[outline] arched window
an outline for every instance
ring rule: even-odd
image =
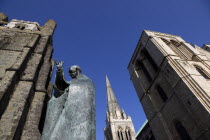
[[[161,98],[164,103],[166,102],[168,98],[166,94],[162,88],[158,85],[157,88],[157,90]]]
[[[6,37],[0,40],[0,49],[4,49],[5,48],[11,43],[12,39],[10,37]]]
[[[131,138],[130,129],[127,127],[125,132],[126,136],[126,140],[131,140]]]
[[[147,58],[149,62],[153,68],[156,72],[158,71],[158,67],[151,56],[150,55],[146,49],[145,48],[142,52],[142,54],[143,52],[146,58],[146,60]]]
[[[120,132],[118,130],[118,139],[121,140],[120,136]]]
[[[128,132],[128,136],[129,134],[130,140],[131,140],[131,134],[129,130]]]
[[[196,70],[206,79],[210,79],[210,77],[207,72],[200,67],[195,65]]]
[[[140,52],[140,58],[138,59],[137,60],[135,64],[136,68],[136,70],[142,70],[144,77],[145,75],[146,80],[148,80],[149,84],[152,80],[152,76],[154,76],[158,70],[158,66],[157,65],[149,53],[144,47]]]
[[[124,140],[123,136],[123,132],[122,131],[120,132],[121,136],[122,139],[120,140]]]
[[[152,80],[152,79],[151,75],[150,75],[142,61],[138,60],[136,62],[136,68],[138,69],[142,69],[142,70],[144,74],[150,83]]]
[[[118,139],[120,140],[124,140],[123,137],[122,128],[118,128]]]
[[[125,132],[126,136],[126,140],[129,140],[129,137],[127,131]]]
[[[191,140],[191,139],[188,133],[184,127],[181,122],[179,122],[179,121],[175,123],[175,127],[180,136],[181,140]]]

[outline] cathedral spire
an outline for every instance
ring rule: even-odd
[[[135,132],[133,124],[131,118],[128,116],[126,114],[123,109],[121,110],[118,104],[117,100],[113,91],[107,75],[106,74],[106,79],[107,97],[107,103],[106,122],[106,126],[104,130],[105,138],[107,140],[135,140]]]
[[[106,76],[106,81],[107,95],[107,108],[110,114],[111,113],[114,115],[116,111],[116,110],[120,111],[120,108],[117,101],[113,91],[107,75]]]

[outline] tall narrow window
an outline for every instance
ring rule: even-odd
[[[130,129],[128,128],[127,127],[125,132],[126,136],[126,140],[131,140]]]
[[[118,139],[121,140],[125,140],[123,138],[122,129],[123,128],[118,128]]]
[[[143,52],[151,65],[152,65],[153,69],[157,72],[158,71],[158,67],[150,55],[146,49],[144,49]]]
[[[176,122],[175,127],[180,136],[181,140],[191,140],[191,139],[188,133],[184,127],[181,122]]]
[[[118,139],[121,140],[120,136],[120,132],[118,130]]]
[[[126,136],[126,140],[129,140],[128,132],[127,131],[125,132]]]
[[[166,94],[162,88],[158,85],[157,88],[157,90],[161,98],[164,103],[166,102],[168,98]]]
[[[196,66],[195,65],[196,70],[206,79],[210,79],[210,76],[208,76],[208,73],[201,68],[202,67]]]
[[[142,61],[137,61],[136,64],[137,68],[141,68],[144,74],[147,78],[150,83],[152,80],[152,78],[146,68]]]
[[[120,140],[124,140],[122,130],[120,133],[122,139]]]
[[[128,135],[130,139],[128,140],[131,140],[131,135],[130,131],[128,131]]]

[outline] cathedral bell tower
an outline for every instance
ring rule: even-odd
[[[127,116],[123,109],[121,110],[119,106],[113,91],[111,85],[107,76],[106,77],[107,98],[107,105],[106,122],[106,126],[104,130],[105,140],[135,140],[135,132],[133,124],[130,116]]]

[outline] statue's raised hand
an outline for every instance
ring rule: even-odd
[[[56,64],[57,70],[61,70],[63,67],[64,62],[59,60],[60,61],[56,62]]]

